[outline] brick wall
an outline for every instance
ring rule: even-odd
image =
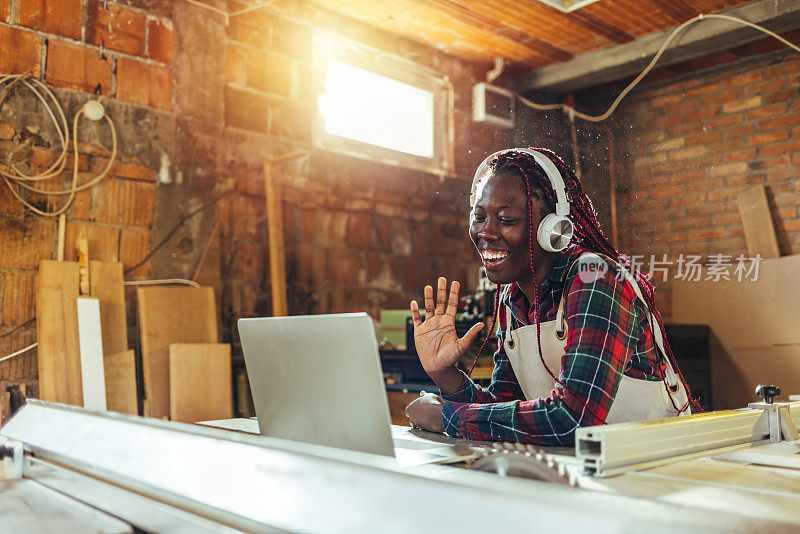
[[[0,72],[14,74],[29,71],[54,88],[70,119],[91,92],[113,99],[110,111],[121,129],[126,125],[112,114],[122,106],[112,104],[128,102],[170,111],[173,87],[170,69],[174,53],[173,28],[169,19],[130,7],[111,4],[107,11],[99,1],[64,0],[6,0],[0,3]],[[145,255],[149,249],[153,219],[154,169],[138,162],[131,147],[122,147],[120,162],[113,167],[108,178],[93,189],[78,193],[67,215],[66,259],[76,260],[76,237],[84,231],[89,239],[92,258],[122,261],[127,267]],[[0,338],[0,354],[6,354],[36,341],[35,323],[25,323],[34,316],[34,283],[39,260],[54,257],[57,231],[52,219],[31,215],[3,185],[0,200],[0,334],[15,333]],[[30,163],[32,173],[46,169],[56,159],[58,144],[53,130],[32,95],[19,90],[8,97],[0,113],[0,153],[6,153],[22,141],[33,136],[35,145],[20,156]],[[82,130],[79,149],[79,172],[83,181],[107,166],[111,145],[107,130],[97,131],[92,127]],[[25,384],[28,394],[36,395],[36,351],[0,364],[0,391],[6,404],[6,385]],[[26,198],[36,206],[51,210],[60,206],[62,200],[30,193]],[[135,272],[146,277],[150,271],[146,264]],[[70,151],[66,168],[71,169],[74,155]]]
[[[755,184],[766,186],[772,216],[782,255],[800,253],[800,72],[800,56],[784,52],[644,89],[625,103],[617,114],[614,135],[617,140],[620,183],[618,201],[621,248],[626,254],[667,255],[669,260],[676,261],[680,254],[748,256],[736,197],[743,188]],[[663,314],[669,316],[671,307],[669,283],[657,282],[657,301]]]
[[[233,19],[227,27],[222,17],[182,1],[0,0],[0,73],[30,72],[52,85],[69,118],[95,93],[100,95],[119,132],[119,159],[109,177],[94,189],[79,194],[67,215],[67,259],[73,259],[77,234],[87,232],[92,258],[122,261],[126,269],[138,263],[186,214],[232,188],[236,191],[182,226],[148,262],[127,275],[131,278],[192,277],[213,228],[220,228],[223,289],[219,297],[224,341],[236,342],[234,323],[238,317],[271,313],[262,161],[302,147],[312,156],[281,166],[277,179],[282,183],[290,310],[294,313],[317,313],[403,307],[439,274],[474,284],[477,266],[466,236],[467,191],[472,170],[485,153],[507,145],[507,131],[471,123],[469,90],[489,66],[472,65],[422,45],[365,26],[298,1]],[[323,151],[312,144],[313,105],[311,47],[314,27],[337,33],[376,49],[414,61],[450,78],[454,91],[454,166],[442,177],[404,167]],[[10,332],[35,314],[33,291],[38,260],[53,256],[57,234],[53,221],[26,213],[5,187],[0,188],[0,335]],[[0,155],[34,133],[38,136],[28,157],[39,170],[56,156],[55,134],[31,96],[15,92],[0,111]],[[109,133],[103,126],[89,126],[80,138],[79,165],[83,177],[93,176],[108,162]],[[0,365],[0,394],[10,382],[36,385],[36,351]],[[0,339],[0,355],[36,341],[35,324],[29,324]],[[242,5],[232,2],[226,6],[233,11]]]

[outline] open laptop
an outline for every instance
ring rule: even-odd
[[[253,399],[261,435],[395,457],[404,465],[439,462],[451,462],[467,459],[476,452],[467,447],[426,440],[393,439],[386,394],[372,320],[364,313],[240,319],[238,325]]]

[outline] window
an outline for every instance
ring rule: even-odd
[[[446,144],[448,137],[448,82],[430,70],[401,58],[341,39],[319,34],[315,36],[315,65],[319,72],[317,117],[315,127],[315,144],[326,149],[393,164],[418,168],[433,172],[440,172],[446,169]]]
[[[434,154],[433,93],[334,59],[328,59],[326,71],[325,90],[320,99],[320,108],[325,132],[350,139],[422,157],[433,158]]]

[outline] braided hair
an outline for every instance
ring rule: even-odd
[[[548,157],[555,165],[563,177],[567,199],[570,205],[569,217],[573,224],[574,232],[571,242],[593,252],[607,256],[620,264],[631,273],[638,284],[648,308],[663,332],[664,328],[663,320],[655,305],[655,293],[652,284],[637,270],[633,269],[630,261],[618,252],[603,232],[591,201],[583,191],[581,182],[569,166],[551,150],[540,148],[532,148]],[[536,279],[533,261],[537,230],[533,221],[532,190],[541,190],[544,202],[550,211],[555,211],[556,195],[549,178],[544,170],[531,155],[521,151],[508,150],[498,153],[489,164],[489,170],[493,175],[514,174],[522,178],[526,189],[529,219],[529,242],[534,291],[534,313],[537,329],[537,342],[541,361],[554,381],[567,389],[571,389],[555,376],[546,365],[542,354],[539,324],[540,318],[540,304],[539,285]],[[689,403],[682,407],[676,406],[671,395],[668,395],[675,409],[681,412],[686,410],[690,404],[698,411],[702,411],[701,406],[692,398],[687,384],[678,367],[670,345],[665,337],[663,341],[668,362],[676,371],[689,397]],[[499,288],[495,295],[493,321],[489,332],[493,331],[498,318],[499,306]],[[489,338],[487,335],[470,369],[470,374]],[[605,421],[590,409],[585,401],[584,405],[596,420]]]

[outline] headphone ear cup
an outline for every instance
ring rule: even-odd
[[[574,233],[574,228],[571,220],[566,217],[558,215],[554,213],[550,213],[544,217],[540,223],[537,233],[537,240],[542,249],[551,252],[559,252],[565,249],[569,245]]]

